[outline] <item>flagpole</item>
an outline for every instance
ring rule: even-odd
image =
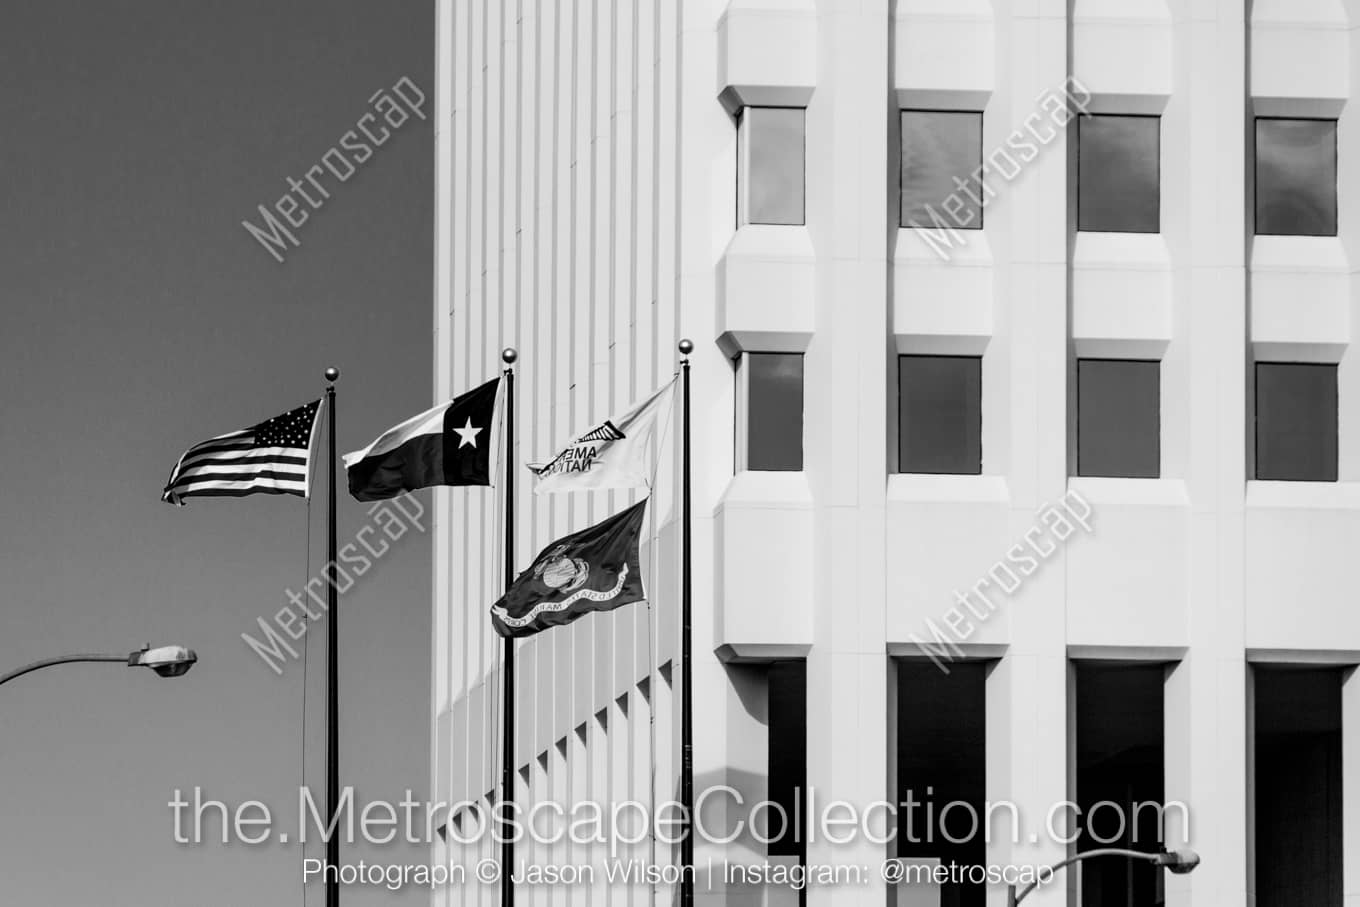
[[[681,354],[682,392],[682,522],[681,603],[682,617],[681,652],[682,702],[680,800],[688,823],[681,844],[681,870],[680,907],[692,907],[694,899],[694,847],[693,752],[691,650],[692,646],[691,521],[690,392],[690,355],[695,347],[691,340],[682,339],[677,346]]]
[[[339,801],[338,760],[338,644],[337,618],[338,590],[334,581],[327,583],[328,629],[327,769],[327,814],[333,830],[327,840],[327,863],[331,870],[326,875],[326,907],[339,907],[339,842],[338,826],[335,822]],[[328,383],[325,393],[328,412],[328,563],[334,566],[337,556],[336,499],[336,397],[334,384],[339,376],[339,370],[330,366],[323,374]]]
[[[659,698],[656,657],[657,648],[656,625],[653,597],[649,595],[646,600],[648,647],[649,735],[650,770],[649,774],[648,803],[649,815],[655,817],[657,813],[657,727],[656,716]],[[657,508],[654,497],[648,508],[649,524],[649,570],[655,584],[658,571],[659,554],[657,540]],[[652,866],[657,866],[657,837],[654,821],[650,830],[648,862]],[[658,893],[658,880],[654,878],[649,885],[649,904],[655,907]],[[648,493],[652,496],[655,483],[655,471],[652,473],[652,486],[648,486]],[[660,443],[654,447],[656,462],[660,459]]]
[[[518,355],[514,348],[507,347],[500,355],[504,363],[506,413],[503,454],[505,471],[504,562],[504,586],[507,593],[514,581],[514,480],[513,457],[514,431],[514,364]],[[515,638],[507,636],[504,640],[503,676],[503,731],[502,816],[509,820],[509,810],[515,799],[514,790],[515,709],[514,704],[515,668]],[[514,843],[507,827],[503,832],[501,876],[502,907],[514,907],[514,890],[512,880]]]

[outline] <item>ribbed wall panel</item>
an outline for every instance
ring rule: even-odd
[[[499,374],[501,348],[514,345],[521,354],[516,367],[516,466],[553,454],[575,431],[614,414],[671,378],[674,363],[677,189],[679,11],[667,0],[458,0],[440,0],[440,120],[437,130],[437,185],[448,184],[437,219],[436,400],[445,400]],[[522,642],[518,652],[517,743],[522,802],[540,799],[645,800],[653,763],[649,704],[638,685],[671,648],[655,642],[675,636],[659,624],[675,618],[675,534],[667,529],[672,517],[675,432],[668,429],[642,558],[655,610],[636,604]],[[435,695],[434,788],[444,799],[483,798],[499,783],[501,642],[491,629],[486,610],[502,590],[502,480],[492,489],[446,489],[436,493],[435,572]],[[597,521],[638,499],[630,492],[534,496],[528,471],[518,472],[516,564],[521,570],[548,541]],[[590,892],[525,888],[521,904],[604,903]],[[495,888],[473,885],[436,894],[435,903],[495,903]],[[438,853],[471,868],[495,848],[452,845]],[[572,850],[525,844],[523,857],[563,863]],[[658,727],[658,748],[675,746],[670,726]],[[659,775],[659,796],[669,797],[672,783]]]

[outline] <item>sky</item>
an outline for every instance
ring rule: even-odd
[[[271,496],[194,500],[181,510],[158,499],[178,454],[193,443],[282,413],[322,394],[324,367],[339,366],[338,445],[352,451],[432,403],[433,132],[430,120],[410,119],[295,232],[301,245],[277,263],[240,224],[274,201],[370,110],[370,97],[407,76],[433,104],[433,2],[363,0],[23,0],[7,5],[0,42],[0,400],[0,672],[68,652],[128,652],[146,643],[191,645],[201,661],[175,680],[115,664],[68,665],[42,670],[0,687],[0,902],[7,904],[185,905],[302,904],[301,851],[294,845],[221,845],[215,813],[206,822],[210,843],[175,844],[170,803],[176,788],[235,805],[260,799],[288,826],[296,822],[297,787],[306,780],[324,801],[324,638],[318,631],[308,658],[306,724],[301,664],[273,673],[241,638],[307,580],[309,525],[313,571],[324,557],[324,499]],[[430,540],[413,530],[340,600],[342,780],[363,800],[426,796],[429,776]],[[425,903],[428,892],[352,888],[346,904]],[[425,848],[347,848],[345,860],[425,861]],[[340,545],[371,519],[364,506],[341,495]],[[311,886],[305,904],[322,904],[321,887]]]

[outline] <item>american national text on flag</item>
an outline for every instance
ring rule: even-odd
[[[649,451],[649,444],[658,427],[669,414],[675,382],[671,381],[622,415],[593,426],[579,435],[546,464],[529,464],[528,468],[538,476],[535,492],[542,493],[610,488],[637,488],[649,486],[654,467]]]
[[[163,501],[182,506],[185,498],[201,496],[243,496],[257,493],[308,496],[310,473],[310,453],[319,419],[321,401],[319,399],[245,429],[217,436],[192,446],[180,458],[173,469],[162,494]]]

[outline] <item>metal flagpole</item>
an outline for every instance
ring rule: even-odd
[[[339,907],[339,826],[336,820],[339,801],[338,760],[338,645],[337,618],[338,591],[333,577],[327,589],[328,625],[327,786],[327,813],[331,831],[327,841],[327,863],[330,870],[326,875],[326,907]],[[336,397],[334,384],[339,376],[339,369],[331,367],[325,370],[324,376],[329,383],[326,389],[326,403],[328,411],[328,456],[329,472],[328,495],[328,563],[334,565],[337,557],[336,496]]]
[[[510,806],[514,803],[515,683],[515,639],[507,636],[504,640],[503,675],[503,758],[501,815],[507,820],[503,830],[501,878],[501,907],[514,907],[514,890],[511,878],[513,869],[514,845],[510,831]],[[502,350],[502,359],[505,364],[505,425],[503,453],[505,470],[504,567],[504,585],[507,592],[514,581],[514,481],[513,456],[514,430],[514,365],[518,354],[512,347]]]
[[[681,602],[682,618],[681,651],[682,701],[680,801],[688,821],[681,843],[681,876],[680,907],[692,907],[694,899],[694,830],[696,823],[693,814],[693,750],[691,653],[692,641],[691,524],[690,391],[690,355],[695,347],[689,339],[682,339],[677,346],[681,354],[682,390],[682,521]]]
[[[657,613],[654,595],[647,595],[646,602],[648,645],[649,732],[650,761],[649,784],[649,816],[657,816],[657,713],[659,707]],[[647,492],[651,499],[648,506],[649,527],[648,534],[650,542],[648,565],[653,584],[659,574],[661,555],[657,525],[658,519],[655,492],[656,478],[662,455],[662,446],[665,436],[664,431],[661,437],[654,437],[652,444],[653,464]],[[657,834],[654,821],[649,836],[649,865],[657,867]],[[658,897],[659,879],[653,878],[649,887],[649,903],[655,907]],[[672,390],[670,408],[667,413],[667,427],[673,418],[674,394]]]
[[[648,711],[649,725],[649,749],[650,763],[648,797],[649,816],[656,817],[657,764],[657,729],[656,716],[659,697],[657,682],[656,649],[656,621],[652,594],[648,595],[646,601],[648,645],[648,687],[650,699]],[[659,555],[657,541],[655,491],[655,467],[648,493],[653,497],[649,504],[649,552],[648,565],[653,584],[657,581]],[[656,866],[657,846],[656,824],[653,820],[649,836],[649,865]],[[658,880],[653,879],[649,887],[649,904],[654,906],[657,902]],[[660,459],[660,442],[654,445],[654,463]]]

